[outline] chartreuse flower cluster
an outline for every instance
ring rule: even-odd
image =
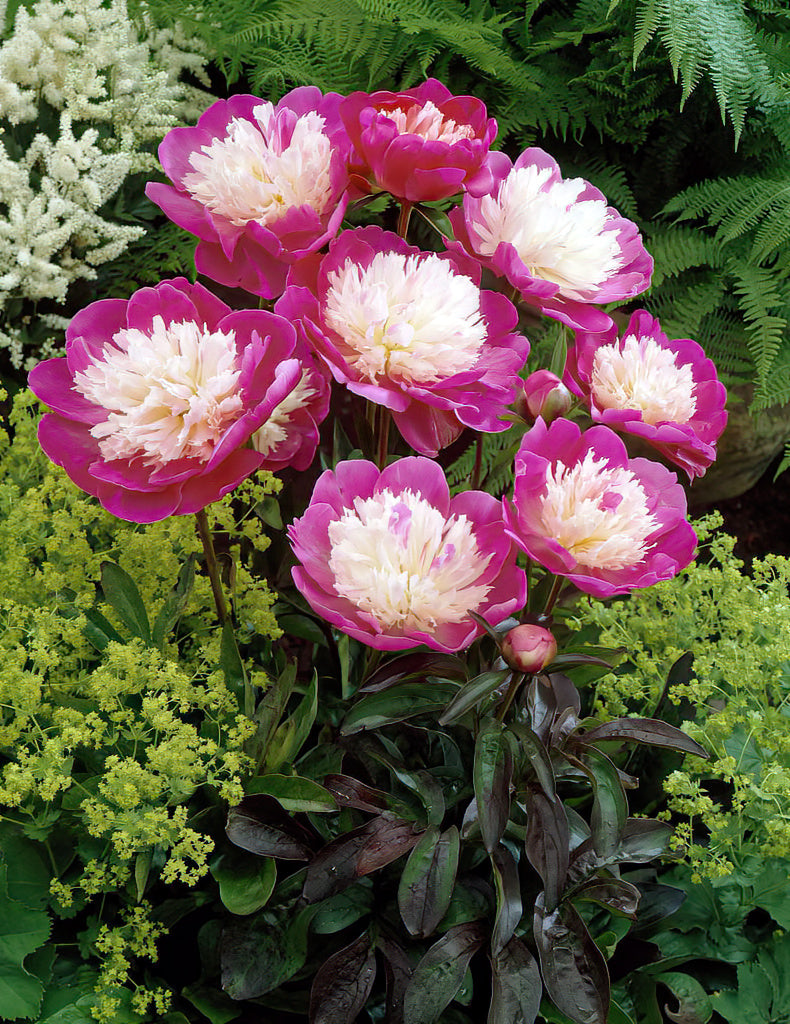
[[[200,624],[212,600],[208,581],[198,575],[186,608],[191,630],[176,645],[171,638],[160,651],[132,637],[109,604],[100,608],[126,642],[110,641],[100,654],[89,640],[85,613],[95,606],[102,561],[115,559],[135,581],[153,617],[187,558],[201,547],[191,521],[176,516],[143,529],[116,519],[85,496],[43,457],[35,438],[36,402],[24,393],[17,398],[12,415],[13,441],[0,434],[0,568],[5,582],[0,600],[0,753],[0,801],[4,816],[46,844],[53,833],[70,835],[78,856],[51,885],[54,907],[70,914],[98,896],[121,898],[138,860],[156,854],[156,871],[162,882],[193,884],[205,873],[214,842],[193,823],[190,801],[199,787],[210,784],[229,802],[242,798],[241,781],[251,768],[243,747],[253,728],[217,670],[220,638]],[[228,501],[213,506],[216,527],[227,531],[238,565],[238,612],[246,635],[274,636],[277,629],[271,610],[272,596],[262,579],[253,579],[238,550],[243,538],[265,547],[255,515],[239,523]],[[111,990],[127,977],[122,956],[151,956],[159,926],[135,917],[142,908],[131,908],[125,924],[116,926],[109,904],[94,948],[106,963],[98,982],[106,1005],[100,1020],[115,1020]],[[244,487],[247,509],[277,487],[266,473]]]
[[[580,605],[579,620],[602,627],[601,642],[628,650],[628,660],[620,670],[597,681],[596,715],[651,714],[662,692],[669,667],[687,650],[695,655],[692,678],[672,684],[667,697],[673,704],[693,707],[693,717],[683,728],[711,753],[711,762],[692,760],[664,781],[670,811],[685,821],[678,834],[689,842],[689,855],[698,875],[729,874],[755,847],[762,857],[790,856],[790,714],[790,595],[790,560],[776,555],[755,561],[749,575],[743,573],[743,563],[733,555],[734,539],[714,529],[721,519],[714,515],[696,526],[709,554],[681,572],[675,579],[632,594],[628,600],[608,606],[594,601]],[[712,796],[709,785],[713,780],[726,784],[731,795],[726,806]]]

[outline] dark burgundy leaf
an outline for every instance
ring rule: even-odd
[[[533,1024],[539,1011],[543,988],[538,965],[523,942],[513,937],[505,948],[492,958],[492,998],[487,1024]]]
[[[484,941],[485,933],[482,927],[475,921],[451,929],[425,953],[415,969],[404,999],[404,1024],[434,1024],[460,989],[471,958]]]
[[[641,895],[638,917],[635,925],[630,934],[631,936],[644,934],[656,924],[672,914],[680,908],[686,897],[684,890],[658,883],[640,882],[638,887]]]
[[[601,658],[591,655],[582,653],[566,652],[555,657],[551,664],[551,669],[567,669],[587,665],[591,665],[600,666],[611,670],[613,667],[610,663]]]
[[[366,1003],[374,982],[376,973],[375,950],[371,945],[367,931],[358,939],[328,958],[316,972],[310,995],[310,1024],[352,1024]]]
[[[569,880],[576,882],[591,874],[599,868],[610,864],[623,863],[644,863],[668,854],[670,841],[674,833],[672,827],[666,823],[650,819],[628,818],[623,828],[618,846],[611,855],[605,856],[600,854],[595,850],[592,838],[581,843],[573,853],[569,870]]]
[[[577,718],[580,714],[581,708],[581,699],[579,691],[570,678],[561,673],[551,672],[549,676],[550,686],[554,693],[556,710],[559,715],[566,709],[572,709]]]
[[[462,659],[455,656],[436,652],[437,653],[415,653],[398,657],[381,666],[360,688],[359,693],[370,693],[379,692],[410,678],[431,676],[462,681],[466,679],[466,666]]]
[[[594,797],[590,823],[594,845],[600,855],[609,856],[617,850],[627,818],[628,808],[627,799],[616,768],[609,758],[596,748],[578,745],[583,764],[589,770],[594,792]]]
[[[441,711],[457,690],[457,684],[437,680],[428,685],[424,682],[404,682],[383,691],[365,694],[348,711],[341,725],[341,734],[351,735],[364,730],[375,730],[383,725],[401,722],[424,713],[435,713]]]
[[[550,747],[561,747],[569,736],[575,732],[579,725],[579,719],[575,709],[571,707],[567,707],[557,714],[553,725],[550,731]]]
[[[409,851],[419,841],[420,835],[414,831],[415,827],[413,822],[404,821],[386,814],[368,823],[368,835],[356,857],[356,876],[366,875],[390,863]]]
[[[553,910],[559,902],[568,875],[570,842],[568,821],[561,801],[556,797],[549,799],[544,792],[536,787],[531,787],[526,790],[527,832],[525,847],[528,859],[543,880],[545,891],[545,904],[548,910]]]
[[[509,850],[500,844],[491,855],[497,901],[496,917],[491,940],[492,956],[497,957],[511,940],[522,916],[521,890],[517,863]]]
[[[398,891],[398,904],[403,922],[410,934],[422,937],[430,935],[444,916],[450,903],[457,873],[460,845],[459,833],[455,826],[442,833],[434,826],[430,826],[422,835],[412,851],[402,873]]]
[[[544,745],[547,743],[557,707],[554,690],[549,683],[548,676],[543,675],[534,679],[528,686],[526,702],[532,729]]]
[[[384,956],[387,985],[387,996],[385,1024],[403,1024],[403,1004],[406,992],[412,976],[412,965],[405,950],[384,931],[380,931],[377,940],[377,946]]]
[[[440,724],[447,725],[455,722],[478,703],[497,689],[510,674],[509,670],[486,672],[469,681],[459,690],[446,706],[439,719]]]
[[[320,850],[308,866],[302,895],[309,904],[324,899],[341,891],[353,882],[358,876],[356,867],[358,854],[370,837],[370,821],[364,825],[342,835]]]
[[[635,918],[641,894],[638,888],[632,884],[624,880],[616,878],[608,879],[593,879],[583,885],[574,895],[574,899],[597,902],[622,915]]]
[[[338,774],[331,774],[324,778],[323,785],[335,798],[340,807],[349,807],[377,814],[388,809],[388,795],[381,791],[367,786],[352,777]]]
[[[309,860],[313,852],[314,837],[311,832],[298,823],[274,798],[263,795],[252,795],[244,798],[241,803],[229,809],[226,827],[228,838],[236,845],[255,854],[289,860]]]
[[[524,724],[516,722],[512,724],[511,728],[518,738],[520,751],[524,754],[529,761],[534,774],[547,797],[551,798],[555,795],[556,787],[553,767],[548,751],[536,734]]]
[[[475,748],[473,772],[474,789],[480,826],[484,845],[489,854],[495,849],[506,828],[510,813],[513,764],[512,736],[499,721],[489,720],[482,727],[477,737]]]
[[[595,743],[607,740],[624,740],[644,744],[658,746],[696,755],[707,759],[709,755],[701,745],[677,728],[659,720],[646,718],[620,718],[605,723],[585,732],[583,736],[584,743]]]
[[[610,998],[610,985],[605,959],[588,932],[582,919],[571,903],[565,903],[552,912],[545,910],[542,893],[535,904],[534,935],[539,955],[544,984],[552,1001],[559,1010],[577,1024],[606,1024]]]

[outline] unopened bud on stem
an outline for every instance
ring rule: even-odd
[[[573,404],[573,397],[568,389],[557,376],[548,370],[538,370],[530,375],[524,382],[523,400],[516,404],[524,406],[527,414],[524,418],[535,420],[541,416],[547,425],[568,412]]]
[[[525,674],[534,674],[540,672],[552,662],[557,652],[557,643],[550,631],[541,626],[530,624],[522,624],[511,629],[504,637],[501,648],[501,655],[510,667]]]

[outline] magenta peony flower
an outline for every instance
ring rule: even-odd
[[[513,164],[504,153],[490,153],[487,162],[494,183],[486,195],[465,195],[463,205],[449,214],[458,243],[515,288],[524,300],[547,314],[577,329],[602,330],[608,326],[608,316],[589,304],[624,300],[639,294],[648,287],[653,263],[643,246],[636,225],[607,206],[604,195],[583,179],[564,179],[555,160],[538,147],[525,150]]]
[[[435,79],[429,79],[418,87],[401,93],[381,91],[371,94],[356,92],[346,98],[340,108],[340,114],[356,151],[363,163],[362,173],[371,176],[377,186],[402,200],[413,202],[433,201],[449,197],[465,188],[484,191],[491,186],[492,177],[484,162],[497,130],[496,120],[488,117],[484,104],[472,96],[453,96],[445,86]]]
[[[643,309],[633,314],[622,337],[618,339],[614,321],[605,333],[578,332],[574,346],[569,349],[565,377],[568,387],[588,402],[593,419],[619,430],[641,437],[670,461],[687,471],[690,480],[703,475],[716,456],[716,443],[726,424],[726,390],[718,380],[715,366],[696,342],[687,339],[670,341],[661,330],[659,322]]]
[[[286,291],[276,304],[276,311],[298,325],[309,343],[326,362],[335,378],[354,392],[391,409],[396,425],[411,447],[422,454],[433,455],[457,438],[465,426],[489,432],[503,431],[508,424],[500,419],[520,383],[517,375],[530,349],[523,335],[511,332],[517,325],[517,310],[502,294],[479,290],[480,267],[466,257],[421,252],[396,235],[372,226],[342,233],[325,256],[313,255],[292,268]]]
[[[516,549],[503,530],[501,504],[484,492],[470,491],[451,499],[442,468],[426,458],[403,458],[380,472],[373,463],[360,460],[343,462],[320,476],[305,514],[289,527],[289,536],[299,565],[292,570],[296,585],[316,613],[349,635],[378,650],[399,650],[423,644],[450,653],[466,648],[483,630],[468,614],[471,609],[495,624],[522,608],[526,594],[525,574],[515,565]]]
[[[512,628],[502,639],[501,654],[508,665],[518,671],[532,674],[540,672],[553,661],[557,653],[557,643],[552,633],[544,627],[530,623],[525,623]]]
[[[145,192],[171,220],[200,239],[194,258],[199,271],[216,281],[270,298],[282,293],[289,264],[324,245],[338,231],[347,203],[347,163],[350,145],[338,115],[340,94],[323,94],[315,87],[300,87],[286,94],[276,106],[248,94],[218,101],[202,114],[196,127],[175,128],[166,135],[159,149],[160,162],[175,186],[149,182]]]
[[[697,539],[686,517],[686,496],[675,475],[661,465],[646,459],[629,460],[622,440],[607,427],[597,426],[583,432],[570,420],[558,419],[548,427],[540,419],[524,437],[515,462],[516,476],[513,502],[504,500],[506,531],[529,556],[556,574],[567,577],[585,592],[604,598],[673,577],[693,559]]]
[[[233,311],[200,285],[178,278],[136,292],[130,300],[112,299],[96,301],[73,317],[66,334],[66,356],[41,363],[30,374],[30,388],[54,411],[43,418],[38,430],[41,447],[52,461],[64,467],[71,479],[117,517],[143,523],[198,511],[234,488],[256,468],[279,465],[275,446],[273,462],[245,445],[297,388],[304,368],[292,355],[296,342],[294,328],[280,317],[264,311]]]

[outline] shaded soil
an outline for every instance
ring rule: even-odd
[[[778,460],[754,487],[740,496],[722,501],[695,511],[702,512],[718,509],[724,517],[724,531],[738,538],[735,548],[736,555],[748,562],[769,553],[790,556],[790,471],[785,472],[774,482],[773,477],[778,464]]]

